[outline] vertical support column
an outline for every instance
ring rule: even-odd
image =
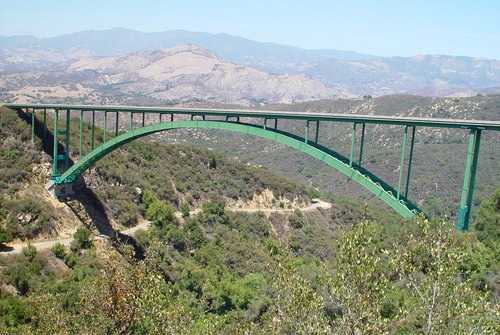
[[[162,117],[163,113],[159,113],[159,123],[162,123]]]
[[[316,128],[315,143],[318,144],[319,134],[319,121],[320,120],[316,121]]]
[[[352,167],[353,160],[354,148],[356,140],[356,129],[357,123],[355,122],[354,121],[352,133],[351,144],[349,160],[349,166]]]
[[[267,120],[269,119],[265,118],[264,117],[263,129],[266,130],[267,126]]]
[[[107,129],[107,111],[104,112],[103,131],[103,143],[107,142],[106,141]]]
[[[70,143],[70,111],[68,108],[66,111],[66,127],[65,146],[65,161],[64,166],[65,172],[68,168],[69,170],[69,153],[70,147],[69,149]]]
[[[403,175],[405,159],[406,155],[407,138],[408,130],[408,126],[405,126],[403,140],[402,147],[402,151],[400,165],[399,178],[398,180],[397,195],[396,197],[398,201],[400,198],[400,193]]]
[[[306,122],[306,128],[304,142],[306,144],[308,144],[309,134],[309,126],[310,122],[308,119]]]
[[[83,124],[83,110],[80,111],[79,129],[79,159],[81,158],[82,152],[82,142]]]
[[[145,114],[143,111],[142,116],[142,127],[146,126],[145,125]]]
[[[277,130],[278,124],[278,120],[276,117],[275,122],[274,129]]]
[[[53,154],[53,168],[52,179],[56,179],[55,178],[58,174],[58,134],[59,136],[58,129],[58,123],[59,113],[58,115],[59,110],[58,109],[54,109],[54,133]]]
[[[34,143],[35,131],[35,110],[36,109],[32,108],[31,126],[31,142]]]
[[[130,112],[129,126],[129,130],[132,130],[133,128],[133,117],[134,113],[132,112]]]
[[[47,113],[46,109],[44,109],[43,120],[43,140],[44,144],[46,140],[47,127],[46,122]]]
[[[119,136],[118,135],[119,121],[119,113],[117,110],[116,114],[115,123],[115,137]]]
[[[92,117],[91,134],[91,150],[95,149],[94,148],[95,129],[95,110],[93,110],[92,113]]]
[[[170,118],[170,122],[173,122],[174,120],[174,114],[173,113],[169,115],[172,116]]]
[[[470,129],[469,140],[463,186],[462,190],[459,216],[457,224],[457,229],[460,231],[467,230],[469,226],[470,211],[472,204],[473,191],[475,180],[480,143],[481,131],[480,129]]]
[[[363,155],[364,144],[365,132],[365,128],[366,124],[364,123],[362,123],[362,129],[360,145],[359,159],[358,163],[361,167]]]
[[[408,197],[408,193],[409,189],[411,172],[412,163],[414,147],[415,137],[415,126],[413,126],[412,129],[410,148],[409,159],[408,166],[406,183],[405,188],[405,197]]]
[[[482,135],[481,129],[476,129],[476,135],[474,149],[474,156],[473,160],[470,181],[470,185],[468,193],[467,209],[463,226],[463,230],[468,230],[470,218],[472,207],[473,196],[475,184],[475,179],[477,170],[478,160],[480,147],[481,133]]]

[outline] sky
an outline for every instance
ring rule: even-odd
[[[147,32],[159,32],[174,29],[181,29],[214,33],[227,33],[258,41],[284,44],[311,49],[327,49],[350,50],[368,54],[384,56],[407,56],[427,54],[457,55],[500,59],[500,0],[402,0],[344,1],[330,0],[287,1],[277,0],[248,0],[244,1],[226,0],[195,1],[191,0],[57,0],[0,0],[0,35],[6,36],[19,35],[33,35],[37,37],[48,37],[88,30],[101,30],[121,27]]]

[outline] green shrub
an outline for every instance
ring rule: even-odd
[[[26,258],[29,262],[32,262],[36,256],[37,254],[37,250],[35,246],[34,246],[30,243],[27,244],[27,245],[22,248],[22,253]]]
[[[64,259],[66,255],[65,251],[65,247],[60,243],[56,243],[50,250],[55,257],[62,260]]]
[[[202,219],[203,223],[213,226],[217,224],[229,224],[229,218],[225,211],[225,200],[221,198],[217,198],[202,204]]]
[[[2,227],[0,227],[0,246],[3,244],[7,243],[12,241],[13,239],[12,233],[8,230],[7,230]]]
[[[138,246],[142,249],[145,250],[149,247],[150,243],[150,241],[148,233],[143,229],[139,229],[134,233],[134,237]]]
[[[70,268],[74,268],[77,262],[76,254],[73,252],[72,252],[68,254],[64,257],[64,263]]]
[[[154,226],[159,227],[164,227],[170,225],[177,225],[178,223],[173,208],[169,205],[163,201],[156,199],[151,202],[147,208],[146,213],[146,218],[151,221]]]
[[[296,209],[293,214],[290,215],[289,220],[290,224],[293,228],[298,229],[302,228],[304,225],[304,219],[302,214],[300,210]]]
[[[307,196],[311,199],[316,199],[321,197],[321,194],[317,189],[313,188],[308,188],[307,191]]]
[[[180,209],[181,213],[183,218],[186,218],[190,216],[190,209],[188,204],[184,202],[181,206]]]
[[[26,324],[30,322],[32,316],[29,310],[28,306],[19,299],[11,295],[0,290],[0,326],[4,325],[8,327],[14,327]]]
[[[495,249],[500,249],[499,245],[500,239],[500,188],[487,198],[481,202],[480,208],[478,212],[475,227],[478,240],[480,241],[490,248]]]
[[[82,249],[87,249],[91,248],[93,244],[92,243],[91,238],[92,234],[90,230],[86,228],[78,228],[76,232],[74,234],[74,239],[71,243],[70,248],[73,252],[77,252],[81,250]]]

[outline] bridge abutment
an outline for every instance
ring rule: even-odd
[[[55,184],[52,180],[45,184],[45,188],[49,193],[51,195],[56,198],[63,197],[75,194],[75,192],[73,188],[73,183],[65,184]]]

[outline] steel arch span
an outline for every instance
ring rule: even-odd
[[[349,159],[330,149],[313,142],[305,143],[304,138],[290,133],[251,124],[217,121],[192,120],[190,121],[181,121],[165,122],[151,125],[129,131],[109,140],[93,150],[82,158],[62,174],[52,181],[53,185],[63,185],[72,183],[85,171],[103,157],[121,146],[134,140],[157,132],[185,128],[195,128],[227,130],[255,136],[280,143],[304,153],[325,163],[358,183],[383,201],[403,217],[411,217],[422,211],[402,195],[397,199],[397,191],[382,180],[364,168],[356,164],[350,164]]]

